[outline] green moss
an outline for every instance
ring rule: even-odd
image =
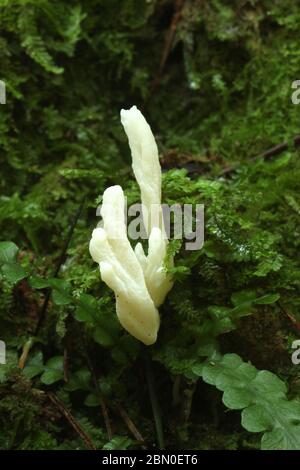
[[[130,154],[118,115],[120,109],[135,104],[142,108],[155,133],[162,158],[164,203],[201,203],[205,205],[205,243],[202,251],[186,252],[182,243],[173,242],[170,247],[177,260],[172,270],[176,283],[161,311],[162,323],[157,344],[149,351],[155,361],[155,375],[162,407],[167,446],[179,448],[189,442],[196,449],[246,449],[260,446],[258,436],[246,434],[235,411],[228,416],[220,402],[220,394],[203,384],[195,386],[192,368],[217,351],[240,353],[244,360],[274,372],[291,384],[290,395],[299,400],[299,370],[290,364],[291,344],[296,335],[295,322],[299,322],[300,284],[299,246],[300,182],[299,152],[291,143],[299,128],[299,108],[291,103],[291,83],[299,78],[298,41],[299,12],[295,2],[237,1],[186,2],[160,79],[153,89],[173,11],[171,0],[141,1],[134,0],[114,1],[2,1],[0,40],[1,79],[7,83],[7,103],[0,108],[1,182],[0,213],[1,239],[14,241],[20,248],[16,262],[22,268],[1,268],[0,337],[8,343],[9,365],[0,367],[1,427],[5,426],[8,434],[0,438],[1,449],[83,448],[87,446],[43,395],[47,387],[39,378],[50,359],[68,354],[68,370],[71,377],[84,376],[77,389],[71,391],[62,379],[51,385],[99,449],[109,442],[99,408],[99,393],[91,377],[81,372],[88,367],[86,354],[93,358],[94,368],[118,436],[133,438],[117,411],[118,403],[126,404],[126,410],[150,446],[156,439],[145,379],[141,346],[121,329],[115,317],[113,294],[100,282],[99,273],[88,252],[88,241],[96,220],[95,208],[105,187],[121,182],[130,203],[139,198],[130,167]],[[39,372],[29,380],[17,368],[17,356],[33,332],[49,285],[53,290],[46,316],[29,356],[29,362],[43,351]],[[86,203],[78,220],[57,283],[52,279],[73,218],[84,197]],[[290,143],[288,150],[276,157],[251,159],[284,140]],[[169,405],[178,379],[181,384],[177,391],[182,408]],[[278,293],[280,299],[264,306],[255,300]],[[125,441],[130,448],[140,447],[135,441]],[[26,270],[22,280],[15,284],[14,279]],[[179,426],[174,433],[174,415]],[[209,405],[211,412],[200,411]]]

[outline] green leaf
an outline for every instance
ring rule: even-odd
[[[14,284],[15,284],[21,280],[28,276],[28,274],[27,270],[17,263],[7,263],[2,265],[1,270],[2,273],[5,278],[10,282]]]
[[[52,291],[51,295],[53,302],[57,305],[67,305],[71,303],[73,299],[71,292],[70,284],[64,280],[55,278],[44,279],[38,276],[31,276],[29,280],[30,283],[33,288],[40,289],[51,287]]]
[[[265,305],[275,303],[278,299],[279,301],[280,295],[275,293],[273,294],[268,294],[263,296],[256,299],[254,303],[260,305]]]
[[[255,291],[249,290],[244,290],[242,291],[236,292],[231,295],[231,300],[234,306],[238,306],[242,304],[249,303],[250,303],[256,298],[256,294]]]
[[[124,364],[128,363],[128,357],[126,353],[120,348],[118,347],[114,347],[111,352],[112,357],[115,362],[119,364]]]
[[[194,367],[193,371],[202,377],[205,382],[215,386],[223,392],[223,403],[230,409],[242,410],[242,425],[248,432],[264,432],[261,445],[263,449],[300,450],[300,402],[295,400],[288,401],[286,395],[287,389],[285,383],[274,374],[268,371],[258,371],[253,365],[246,363],[236,354],[227,354],[222,357],[209,362],[201,368]]]
[[[253,405],[245,409],[242,414],[242,426],[250,432],[262,432],[267,429],[272,429],[272,420],[270,420],[270,417],[262,405],[256,404],[258,405]]]
[[[97,326],[93,334],[93,337],[94,341],[101,345],[105,347],[108,347],[113,345],[115,340],[111,333],[104,328],[105,327]]]
[[[70,284],[67,282],[61,279],[60,279],[53,278],[48,280],[50,287],[52,287],[52,292],[51,296],[53,301],[56,305],[67,305],[71,303],[72,303],[73,299],[71,292]]]
[[[19,250],[19,249],[16,244],[10,241],[4,241],[0,242],[0,264],[5,263],[11,263],[15,261],[16,260],[16,256]]]
[[[81,294],[79,301],[79,304],[76,310],[74,315],[76,319],[77,320],[81,322],[92,322],[96,313],[98,309],[98,305],[97,301],[93,296],[86,294]]]
[[[45,370],[41,377],[41,382],[47,385],[50,385],[62,379],[63,379],[63,356],[57,356],[53,357],[47,362],[45,366]]]
[[[237,318],[244,316],[252,312],[251,311],[252,305],[256,295],[255,291],[249,290],[244,290],[232,294],[231,298],[232,304],[233,302],[234,307],[231,312],[234,317]]]
[[[67,305],[71,303],[73,299],[72,298],[66,291],[59,290],[57,289],[53,289],[52,294],[52,298],[53,302],[57,305]]]
[[[280,294],[267,294],[260,297],[256,297],[255,291],[244,290],[233,294],[232,293],[231,300],[235,307],[231,311],[232,315],[237,318],[246,315],[251,312],[253,305],[260,305],[271,304],[275,302],[280,298]]]
[[[282,264],[282,256],[280,255],[276,255],[278,256],[271,258],[273,259],[264,259],[258,264],[257,269],[254,273],[256,276],[261,277],[265,277],[269,272],[273,271],[277,271],[281,268]]]
[[[223,332],[228,331],[235,329],[235,326],[230,316],[233,311],[232,309],[226,307],[218,306],[209,306],[208,310],[212,317],[215,321],[218,330]]]
[[[132,445],[133,441],[130,439],[126,437],[122,436],[115,436],[112,440],[103,446],[103,450],[125,450]]]
[[[44,371],[43,356],[42,352],[40,351],[33,356],[28,359],[25,367],[23,371],[24,375],[28,378],[31,379],[40,374]]]
[[[94,317],[96,325],[94,329],[93,338],[97,343],[105,347],[111,347],[117,343],[120,330],[120,325],[114,312],[111,308],[107,308],[106,301],[100,302],[96,315]]]
[[[29,281],[30,284],[33,288],[38,289],[42,289],[46,288],[50,286],[49,281],[49,280],[42,278],[38,276],[30,276]]]
[[[92,393],[88,394],[85,400],[84,404],[89,407],[96,407],[100,405],[99,397],[94,394],[95,393]]]
[[[67,384],[65,387],[68,391],[84,390],[87,391],[89,390],[89,384],[91,377],[91,373],[88,369],[84,368],[72,374],[71,375]]]

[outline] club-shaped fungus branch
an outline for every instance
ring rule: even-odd
[[[104,191],[101,212],[103,220],[103,228],[96,228],[93,232],[90,244],[90,253],[95,262],[99,263],[102,280],[115,292],[116,300],[116,311],[121,324],[132,335],[147,345],[153,344],[156,340],[160,322],[157,308],[161,305],[172,286],[172,281],[165,271],[164,264],[168,240],[165,234],[161,205],[161,170],[159,162],[157,146],[149,125],[139,110],[134,106],[129,110],[121,110],[121,120],[128,138],[132,156],[133,170],[141,191],[143,220],[149,238],[147,256],[139,242],[133,250],[127,236],[127,231],[125,221],[125,203],[123,191],[120,186],[112,186]]]

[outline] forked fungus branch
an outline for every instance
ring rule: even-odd
[[[121,110],[121,120],[128,138],[132,156],[132,165],[135,176],[140,188],[144,223],[148,236],[148,253],[146,254],[140,242],[133,250],[128,239],[125,221],[125,201],[123,191],[120,186],[113,186],[106,189],[103,195],[103,202],[101,210],[103,221],[103,227],[94,229],[90,243],[90,253],[95,262],[99,263],[102,280],[114,291],[116,299],[116,310],[120,323],[128,332],[146,345],[152,345],[156,340],[160,322],[158,308],[163,302],[172,285],[172,281],[165,271],[163,264],[168,242],[165,232],[161,207],[161,170],[156,143],[150,127],[141,112],[134,106],[128,110]]]

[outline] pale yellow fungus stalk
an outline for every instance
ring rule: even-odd
[[[113,186],[104,191],[101,212],[103,219],[103,227],[94,229],[90,243],[90,253],[94,260],[99,263],[102,280],[115,292],[116,300],[116,311],[121,324],[132,335],[147,345],[153,344],[156,340],[160,322],[157,307],[161,305],[172,286],[172,281],[166,273],[163,265],[168,241],[166,236],[162,217],[161,202],[161,170],[156,142],[149,125],[139,110],[134,106],[129,110],[121,110],[121,120],[128,138],[132,156],[132,162],[133,170],[141,191],[142,208],[145,227],[149,237],[147,256],[139,242],[133,250],[127,237],[124,208],[125,204],[123,191],[120,186]]]

